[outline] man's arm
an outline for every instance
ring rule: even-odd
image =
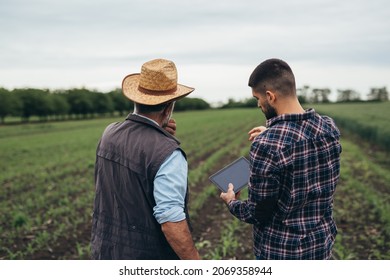
[[[188,225],[186,220],[178,222],[166,222],[162,224],[162,230],[167,240],[173,249],[179,257],[183,260],[199,260],[200,258],[197,250],[192,239],[192,236],[189,230]]]
[[[256,222],[254,218],[256,203],[252,202],[250,202],[247,200],[243,201],[239,200],[240,193],[235,194],[233,190],[235,186],[231,183],[229,183],[227,192],[226,193],[222,192],[219,197],[224,201],[228,208],[231,213],[236,217],[242,221],[252,224]]]
[[[232,185],[230,183],[227,193],[221,193],[220,197],[227,205],[230,212],[236,217],[242,221],[252,224],[258,223],[265,224],[271,219],[277,209],[278,196],[279,192],[279,173],[278,168],[279,164],[272,151],[264,145],[260,145],[256,142],[253,142],[251,148],[250,155],[253,162],[251,165],[251,174],[249,180],[249,186],[248,199],[244,201],[238,200],[234,193]]]
[[[188,226],[184,210],[185,206],[185,200],[187,189],[187,175],[188,171],[186,159],[180,151],[176,149],[172,154],[161,166],[154,180],[154,194],[156,205],[153,210],[157,222],[161,224],[161,228],[165,236],[172,248],[181,259],[200,259],[193,242],[191,233]]]

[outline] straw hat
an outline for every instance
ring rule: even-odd
[[[177,83],[177,70],[175,64],[171,61],[163,59],[157,59],[146,62],[142,66],[140,74],[130,74],[123,79],[122,86],[123,94],[129,99],[137,103],[147,105],[156,105],[179,99],[191,93],[194,89]]]

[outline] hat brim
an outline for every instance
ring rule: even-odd
[[[165,92],[153,92],[149,91],[147,94],[139,90],[139,82],[140,74],[138,73],[136,74],[131,74],[127,76],[123,79],[122,86],[122,91],[125,96],[132,101],[140,104],[149,105],[156,105],[165,103],[170,101],[174,101],[182,98],[194,91],[194,88],[179,84],[178,83],[175,91]]]

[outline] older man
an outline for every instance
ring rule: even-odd
[[[91,243],[92,258],[97,259],[199,259],[199,255],[195,247],[189,227],[187,205],[188,197],[187,176],[188,170],[185,152],[180,147],[180,142],[164,129],[168,125],[174,106],[175,101],[191,93],[194,89],[177,83],[177,71],[174,62],[163,59],[157,59],[144,63],[139,74],[132,74],[125,77],[122,84],[123,94],[135,103],[135,110],[125,121],[112,124],[105,129],[97,148],[95,170],[96,193],[94,207]]]

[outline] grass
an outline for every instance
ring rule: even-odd
[[[352,133],[369,142],[374,143],[387,151],[390,151],[390,113],[389,115],[390,107],[390,101],[386,102],[371,102],[351,103],[329,104],[317,104],[312,106],[318,111],[327,114],[330,116],[336,121],[337,125],[347,133]]]
[[[89,255],[90,224],[94,192],[93,177],[96,145],[106,125],[112,122],[122,120],[119,118],[27,124],[0,127],[0,201],[0,259],[86,259]],[[335,216],[339,229],[335,247],[335,257],[339,259],[390,259],[390,219],[389,198],[390,189],[389,158],[377,149],[369,149],[367,142],[356,142],[350,133],[343,134],[342,172],[335,199]],[[241,155],[248,155],[249,147],[246,132],[254,126],[264,124],[264,119],[259,109],[238,109],[236,110],[214,110],[194,112],[182,112],[173,114],[178,126],[177,136],[188,156],[190,193],[190,214],[195,218],[201,219],[199,215],[211,200],[219,195],[219,191],[209,182],[208,177],[227,163]],[[243,248],[243,242],[250,241],[240,239],[238,234],[248,230],[239,221],[220,223],[217,241],[205,239],[200,240],[196,247],[206,249],[208,258],[217,259],[234,258],[234,254]],[[332,118],[338,111],[337,106],[328,105],[320,110],[326,113],[327,108]],[[390,115],[378,110],[379,118]]]
[[[91,211],[91,202],[93,198],[93,179],[94,151],[103,126],[110,120],[92,120],[90,121],[82,121],[28,125],[6,126],[1,128],[0,143],[1,168],[0,183],[2,187],[0,191],[1,202],[0,209],[2,216],[0,220],[1,229],[0,257],[6,257],[6,252],[10,252],[19,258],[32,258],[39,255],[43,258],[50,256],[52,251],[61,248],[64,237],[69,238],[78,237],[78,226],[88,222]]]
[[[337,189],[335,200],[335,218],[340,231],[336,241],[336,258],[367,259],[390,259],[390,255],[389,251],[390,245],[390,203],[390,175],[387,169],[370,160],[368,156],[362,153],[359,145],[350,141],[346,140],[342,142],[343,146],[341,179]]]
[[[106,125],[119,119],[109,119],[77,120],[79,121],[27,124],[1,127],[0,142],[1,169],[0,180],[0,210],[2,214],[0,218],[0,258],[12,259],[49,258],[76,258],[85,257],[89,242],[90,224],[94,192],[93,177],[96,145]],[[184,149],[189,155],[189,162],[194,168],[188,177],[196,183],[206,182],[209,168],[223,166],[222,157],[234,153],[245,138],[238,136],[244,127],[251,128],[248,119],[260,113],[252,111],[249,115],[246,111],[228,111],[213,111],[176,114],[178,123],[178,137],[182,140]],[[219,126],[224,119],[234,120],[230,126]],[[195,192],[202,193],[203,186],[199,186]],[[237,114],[242,114],[242,118],[237,118]]]

